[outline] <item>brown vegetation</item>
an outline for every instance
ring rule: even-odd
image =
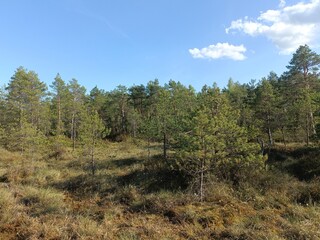
[[[120,143],[105,143],[97,150],[97,171],[95,176],[90,175],[90,162],[75,153],[69,153],[68,147],[60,151],[65,155],[60,158],[45,158],[32,161],[18,154],[1,149],[0,174],[0,239],[320,239],[320,209],[318,205],[320,201],[320,181],[316,178],[308,182],[302,181],[279,170],[274,166],[272,170],[259,174],[251,173],[236,186],[224,180],[210,179],[203,202],[199,202],[199,198],[188,181],[155,161],[162,161],[158,155],[161,151],[157,144],[153,146],[150,159],[144,142],[135,143],[130,140]],[[274,154],[282,154],[286,160],[289,156],[293,157],[298,153],[278,150]],[[185,188],[178,187],[185,181]],[[306,151],[303,157],[307,157]]]

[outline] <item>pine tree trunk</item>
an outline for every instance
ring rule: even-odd
[[[148,142],[147,146],[148,152],[148,161],[150,161],[151,154],[150,145],[150,137],[148,137]]]
[[[75,115],[73,112],[72,117],[72,121],[71,132],[71,136],[73,143],[73,152],[75,149],[75,144],[76,146],[75,137]]]
[[[201,158],[200,181],[200,200],[202,203],[204,196],[204,176],[205,166],[205,162],[207,158],[207,148],[206,143],[204,137],[202,139],[203,154],[203,158]]]
[[[95,175],[96,165],[95,167],[94,154],[94,145],[91,149],[91,167],[93,177]]]
[[[23,109],[20,104],[20,108],[19,115],[20,113],[19,120],[19,124],[20,130],[19,128],[20,132],[21,132],[23,128],[23,120],[24,122],[23,115]],[[23,155],[24,153],[24,144],[22,144],[21,151],[21,153],[19,154]],[[21,141],[25,141],[22,139],[18,140]],[[24,136],[21,137],[24,138]]]
[[[270,117],[270,112],[268,112],[267,117],[267,122],[268,130],[267,128],[268,132],[269,146],[273,146],[273,140],[272,133],[270,125],[271,125],[270,123],[271,115]]]
[[[262,155],[264,155],[265,145],[264,140],[260,138],[258,138],[258,142],[260,145],[261,156]]]
[[[309,146],[310,140],[310,125],[309,118],[307,115],[306,124],[306,145]]]
[[[93,176],[95,175],[96,165],[95,167],[94,154],[96,141],[95,130],[93,126],[92,131],[92,139],[91,154],[91,166],[92,174]]]
[[[166,161],[167,158],[167,136],[165,132],[163,134],[163,156]]]
[[[269,146],[273,146],[273,139],[271,129],[272,128],[268,127],[268,134],[269,142]]]
[[[310,139],[310,133],[314,134],[315,136],[316,132],[314,121],[313,113],[311,109],[311,102],[309,102],[309,112],[307,116],[308,125],[307,128],[307,145],[309,145]],[[303,71],[304,79],[304,80],[306,84],[305,90],[306,89],[308,96],[306,97],[310,97],[310,86],[309,82],[308,75],[309,70],[308,67],[304,67]]]
[[[310,120],[312,133],[315,135],[317,134],[314,121],[314,117],[312,111],[310,111]]]
[[[125,122],[125,112],[124,107],[122,102],[121,109],[121,121],[122,133],[123,135],[126,131]]]
[[[201,160],[201,165],[200,180],[200,202],[204,201],[203,200],[204,194],[204,159]]]
[[[58,115],[57,130],[57,135],[59,136],[61,133],[61,102],[59,94],[57,97],[57,103]]]
[[[23,124],[23,114],[24,116],[23,111],[22,105],[19,101],[19,124],[20,130],[22,130]]]
[[[136,138],[136,134],[137,128],[136,120],[133,120],[133,138]]]

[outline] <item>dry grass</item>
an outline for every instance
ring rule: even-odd
[[[120,143],[104,143],[96,150],[96,175],[92,176],[90,170],[90,161],[79,151],[73,152],[67,147],[63,149],[59,148],[59,158],[51,157],[46,152],[46,158],[31,161],[18,154],[0,149],[0,239],[147,239],[292,239],[320,239],[320,194],[320,181],[304,182],[300,181],[283,173],[269,172],[251,177],[254,181],[242,181],[236,189],[231,184],[213,179],[207,189],[205,200],[202,204],[189,188],[182,190],[169,183],[175,181],[174,174],[167,172],[161,172],[158,162],[154,165],[153,161],[161,161],[160,156],[149,159],[146,143],[130,140]],[[162,151],[155,143],[151,152],[154,157]]]
[[[1,164],[7,164],[14,161],[18,161],[22,159],[22,157],[21,153],[13,152],[11,152],[7,150],[0,147],[0,160]]]

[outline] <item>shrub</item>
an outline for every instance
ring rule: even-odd
[[[141,194],[140,194],[138,189],[134,186],[133,185],[129,185],[122,188],[120,188],[116,194],[115,198],[121,203],[123,204],[130,205],[136,201],[137,201],[141,198]]]

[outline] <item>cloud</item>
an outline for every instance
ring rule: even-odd
[[[293,5],[287,6],[285,1],[281,0],[279,8],[280,9],[263,11],[257,19],[250,19],[246,17],[231,22],[231,26],[226,29],[226,33],[238,32],[242,32],[253,37],[258,36],[265,36],[275,44],[279,49],[281,54],[289,54],[293,52],[301,45],[307,44],[311,46],[316,46],[320,35],[320,0],[312,0],[307,3],[303,2]]]
[[[246,48],[243,45],[235,46],[228,43],[218,43],[215,45],[211,45],[207,47],[200,49],[196,48],[192,49],[189,49],[190,54],[195,58],[211,59],[228,58],[233,60],[240,61],[246,59],[245,55],[243,54],[246,52]]]
[[[284,0],[280,0],[279,7],[281,8],[285,7],[286,3],[286,1]]]

